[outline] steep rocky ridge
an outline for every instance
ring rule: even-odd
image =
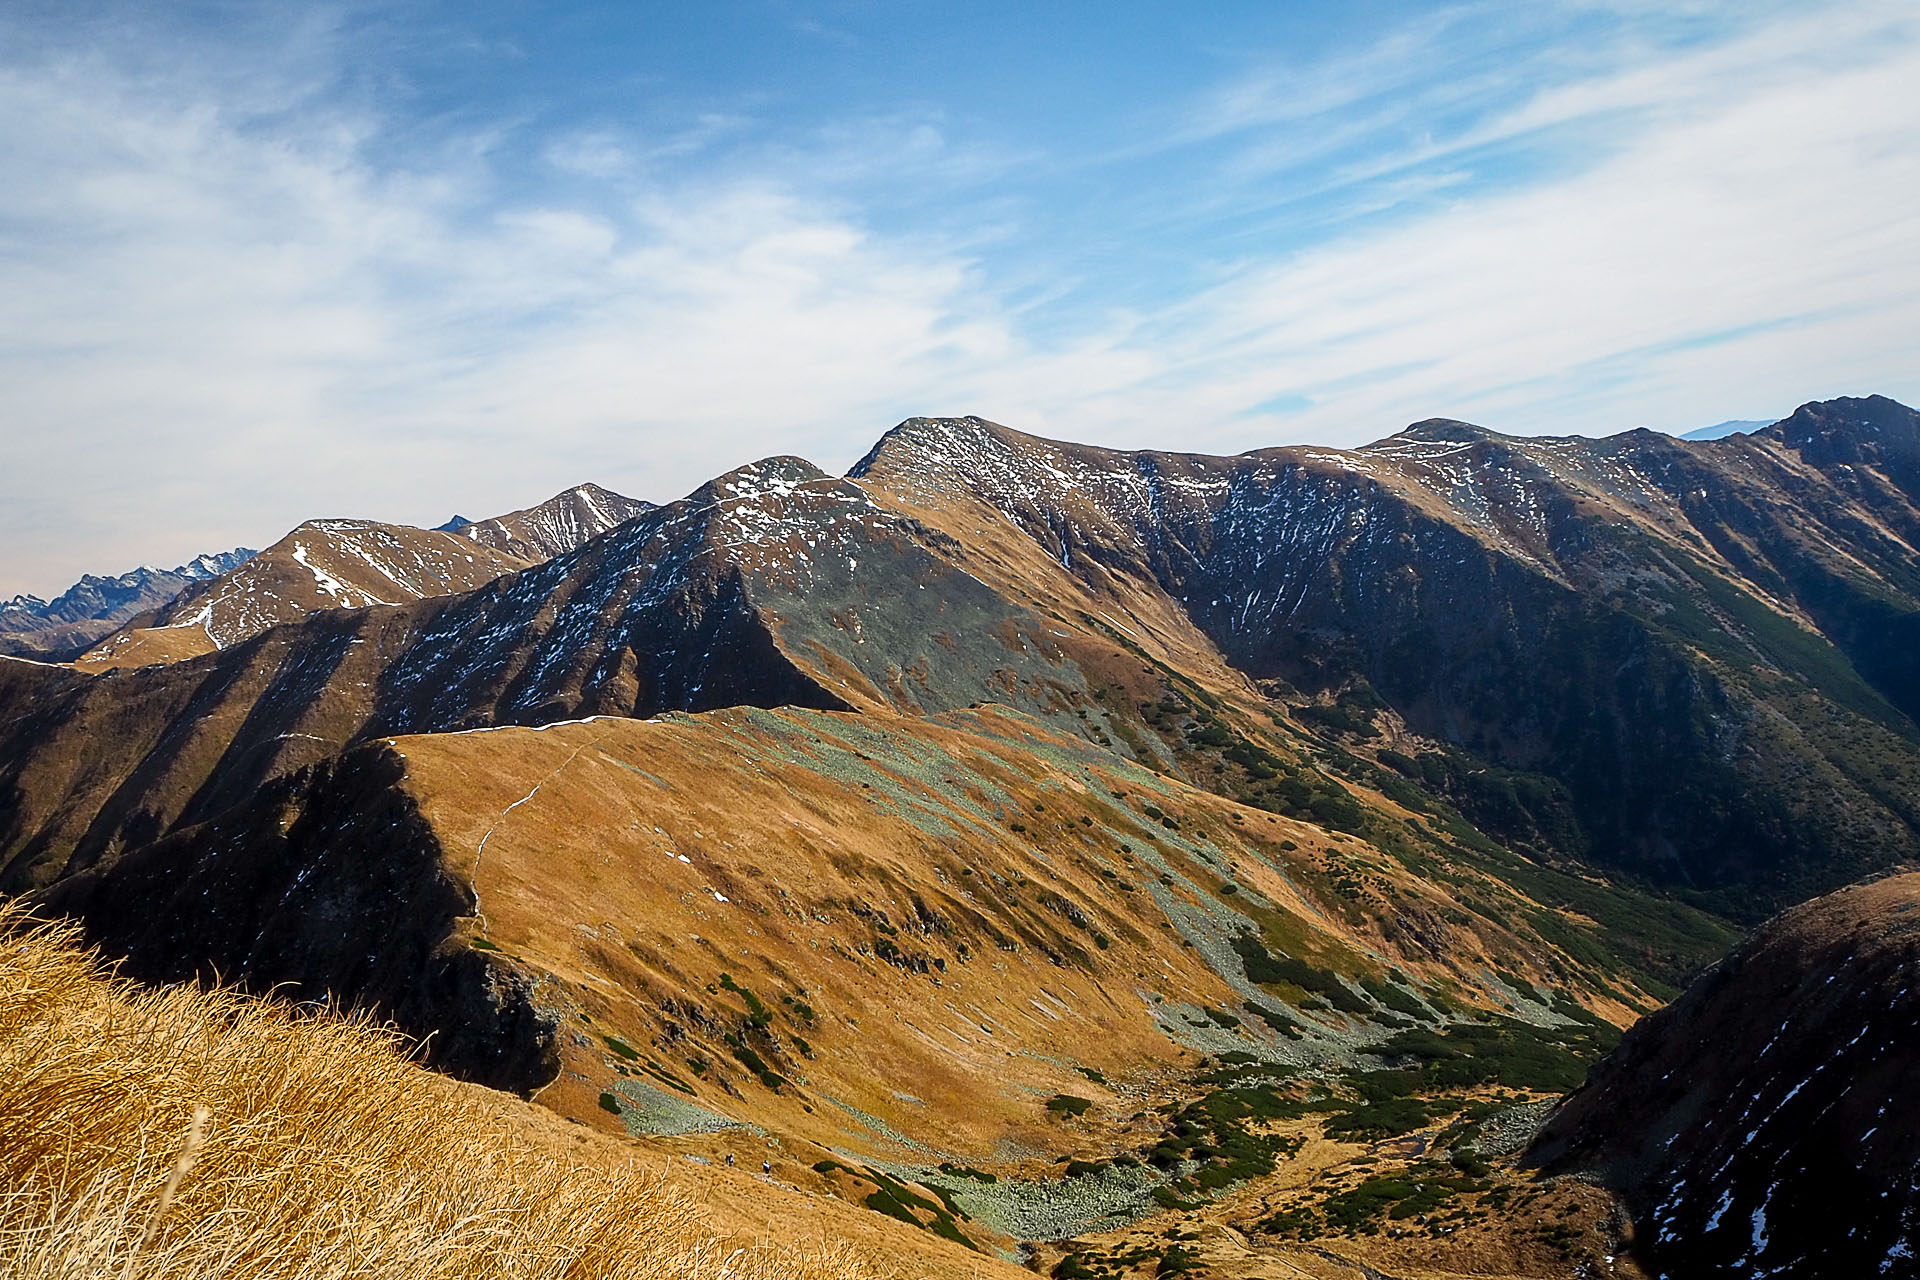
[[[654,509],[654,504],[621,495],[589,482],[568,490],[532,507],[480,521],[461,521],[448,531],[533,564],[578,548],[599,535],[632,518]]]
[[[1638,1247],[1656,1274],[1675,1276],[1913,1276],[1920,1273],[1919,1131],[1912,1121],[1910,1090],[1915,1071],[1914,1027],[1920,1011],[1920,875],[1906,874],[1846,889],[1795,908],[1769,923],[1675,1002],[1639,1023],[1549,1120],[1531,1155],[1550,1171],[1592,1170],[1625,1196],[1639,1223]]]
[[[1509,769],[1551,776],[1571,791],[1581,826],[1566,851],[1683,887],[1743,886],[1716,899],[1731,907],[1756,886],[1763,901],[1788,899],[1913,850],[1920,802],[1909,691],[1917,651],[1902,642],[1920,611],[1909,482],[1914,413],[1888,400],[1815,405],[1757,436],[1691,444],[1640,431],[1604,440],[1507,438],[1461,423],[1429,421],[1363,450],[1279,449],[1228,458],[1120,452],[1034,439],[979,420],[913,420],[890,432],[853,474],[932,524],[950,509],[960,524],[1013,526],[1095,595],[1173,600],[1228,664],[1256,680],[1317,699],[1354,692],[1381,698],[1414,733]]]

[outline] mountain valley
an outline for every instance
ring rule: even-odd
[[[1020,1262],[1056,1275],[1635,1275],[1736,1263],[1677,1251],[1659,1225],[1754,1211],[1783,1165],[1714,1166],[1726,1137],[1697,1118],[1717,1108],[1780,1112],[1830,1036],[1783,1044],[1796,1069],[1761,1081],[1701,1068],[1695,1027],[1843,976],[1846,1017],[1902,987],[1906,951],[1796,949],[1780,938],[1902,934],[1915,880],[1897,875],[1796,909],[1740,947],[1742,933],[1777,911],[1920,858],[1920,413],[1879,397],[1812,404],[1765,428],[1715,439],[1515,437],[1435,419],[1356,450],[1290,446],[1225,458],[1050,442],[975,418],[907,420],[842,478],[786,456],[742,466],[661,507],[584,485],[525,512],[441,530],[324,519],[132,616],[68,663],[0,659],[0,890],[72,921],[140,981],[221,980],[299,1000],[370,1009],[423,1041],[426,1062],[682,1163],[764,1159],[783,1190],[864,1204],[922,1246]],[[1857,1256],[1895,1259],[1906,1220],[1891,1215]],[[1885,1101],[1882,1068],[1845,1059],[1829,1069]],[[1901,1063],[1898,1019],[1865,1022]],[[1656,1068],[1694,1089],[1657,1105]],[[1663,1201],[1647,1188],[1682,1177],[1694,1191]]]

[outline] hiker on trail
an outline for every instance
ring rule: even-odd
[[[769,1175],[771,1172],[771,1165],[770,1161],[763,1161],[763,1173]]]

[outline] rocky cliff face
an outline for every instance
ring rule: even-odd
[[[1657,1275],[1677,1277],[1762,1276],[1912,1276],[1920,1273],[1920,1129],[1912,1122],[1911,1083],[1920,1069],[1914,1032],[1920,1006],[1920,875],[1907,874],[1840,891],[1788,911],[1768,924],[1670,1006],[1640,1022],[1552,1117],[1532,1148],[1531,1158],[1551,1172],[1591,1170],[1624,1195],[1636,1216],[1639,1249]]]

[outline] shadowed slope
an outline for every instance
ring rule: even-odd
[[[1913,1172],[1920,1159],[1920,1132],[1912,1122],[1910,1091],[1917,1068],[1914,1029],[1920,1010],[1920,874],[1846,889],[1795,908],[1770,922],[1674,1003],[1633,1027],[1614,1054],[1595,1067],[1588,1085],[1563,1103],[1535,1143],[1531,1157],[1552,1171],[1591,1169],[1625,1194],[1640,1227],[1640,1248],[1658,1272],[1678,1276],[1913,1276],[1920,1214]]]

